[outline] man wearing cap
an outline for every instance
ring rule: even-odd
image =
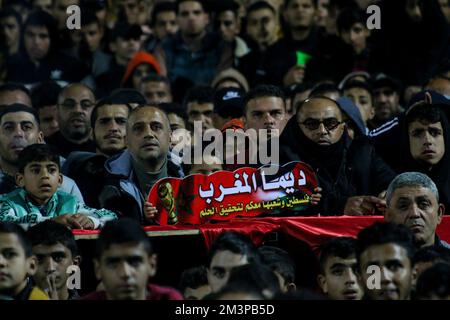
[[[140,26],[136,25],[132,25],[122,22],[117,22],[111,33],[111,39],[109,43],[109,47],[114,56],[108,69],[108,71],[95,78],[97,88],[96,93],[97,97],[101,98],[107,96],[113,90],[120,87],[127,67],[128,63],[138,51],[141,45],[141,41],[140,38],[142,34]]]
[[[231,120],[237,118],[241,118],[243,115],[243,97],[244,93],[241,89],[228,87],[217,90],[214,95],[214,105],[213,122],[215,128],[222,129],[225,124]]]
[[[163,41],[162,45],[156,49],[155,54],[159,61],[161,66],[162,74],[167,74],[172,84],[177,81],[188,80],[197,85],[206,85],[210,84],[217,72],[232,66],[233,60],[232,47],[223,41],[220,36],[208,32],[206,28],[209,22],[209,15],[205,10],[204,0],[181,0],[177,2],[177,20],[179,27],[179,32],[173,36]]]
[[[384,75],[380,75],[375,79],[373,89],[373,95],[375,114],[373,118],[370,122],[370,127],[376,128],[380,126],[393,118],[403,111],[403,108],[399,104],[401,89],[399,82],[395,79],[391,77]]]

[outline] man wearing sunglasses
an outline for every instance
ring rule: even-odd
[[[294,107],[299,111],[289,121],[280,137],[280,163],[286,163],[292,161],[302,161],[312,166],[318,176],[319,186],[323,189],[319,212],[323,215],[366,215],[381,214],[385,208],[385,201],[376,196],[385,190],[395,174],[376,154],[372,145],[365,136],[349,139],[340,107],[336,101],[326,97],[318,96],[306,100]]]
[[[79,151],[96,152],[95,142],[91,138],[91,123],[90,125],[91,114],[95,104],[95,96],[91,89],[83,84],[79,83],[75,83],[67,86],[62,90],[58,97],[57,106],[58,119],[60,130],[49,137],[46,141],[57,148],[61,156],[66,157],[73,151]]]

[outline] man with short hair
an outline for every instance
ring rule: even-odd
[[[0,174],[0,194],[11,192],[17,188],[15,178],[16,174],[19,170],[19,165],[18,161],[19,153],[27,146],[38,143],[44,143],[43,134],[39,127],[39,118],[36,110],[21,104],[13,104],[0,110],[0,165],[1,169]],[[81,202],[83,202],[83,198],[77,186],[73,180],[63,175],[63,181],[60,189],[75,196]]]
[[[91,114],[95,104],[95,96],[91,89],[85,85],[80,83],[73,83],[63,88],[58,97],[57,112],[58,110],[58,120],[61,130],[54,134],[47,139],[47,143],[51,144],[57,148],[61,156],[66,157],[73,151],[82,151],[95,152],[95,144],[91,137],[92,128],[90,122]]]
[[[96,208],[100,208],[98,197],[104,186],[106,173],[104,165],[105,161],[109,158],[124,151],[126,147],[126,125],[129,113],[132,109],[131,104],[139,100],[138,92],[123,89],[112,93],[111,95],[99,101],[93,109],[90,121],[92,128],[92,132],[96,147],[96,152],[75,151],[68,156],[62,167],[63,172],[74,179],[82,192],[86,202],[90,206]]]
[[[123,218],[116,221],[108,222],[101,231],[96,246],[94,264],[96,277],[101,280],[105,290],[93,292],[81,298],[84,300],[183,300],[181,294],[173,288],[161,286],[149,283],[149,279],[155,276],[157,269],[157,255],[154,250],[149,238],[139,224],[134,220],[127,218]]]
[[[207,264],[207,275],[209,284],[213,293],[220,291],[220,289],[226,285],[232,268],[250,263],[254,261],[259,262],[260,258],[257,250],[249,238],[241,233],[233,232],[224,232],[218,236],[212,245],[211,249],[209,252]]]
[[[300,63],[298,59],[299,52],[314,57],[318,55],[317,48],[322,36],[320,29],[315,25],[315,17],[317,9],[317,0],[285,0],[282,13],[287,26],[285,36],[279,40],[273,45],[268,52],[268,76],[272,84],[288,86],[302,82],[305,76],[306,61]]]
[[[154,4],[151,14],[150,25],[153,30],[153,35],[149,39],[145,45],[146,51],[152,53],[153,53],[159,44],[165,39],[171,35],[174,35],[178,30],[178,26],[176,18],[176,3],[169,1],[161,1]]]
[[[293,161],[302,161],[312,166],[318,177],[319,186],[323,191],[323,198],[319,204],[322,215],[370,215],[383,212],[386,203],[377,196],[386,189],[391,180],[395,177],[395,173],[377,156],[373,147],[368,139],[363,136],[354,139],[350,139],[347,132],[340,106],[337,101],[324,97],[313,97],[296,106],[297,114],[289,120],[280,138],[280,163],[287,163]]]
[[[139,90],[143,96],[147,99],[147,103],[152,104],[165,103],[169,103],[173,101],[170,82],[168,78],[160,75],[149,75],[141,80],[141,84],[140,85]]]
[[[410,300],[412,280],[412,261],[415,251],[413,240],[413,234],[405,226],[392,223],[382,222],[377,222],[372,225],[362,230],[358,235],[356,245],[356,254],[361,280],[365,293],[365,297],[371,300]]]
[[[135,24],[129,24],[125,22],[119,21],[115,25],[110,34],[109,48],[113,54],[113,57],[104,72],[95,77],[96,87],[96,94],[100,99],[110,94],[112,90],[114,90],[120,87],[129,62],[140,49],[142,32],[141,27]]]
[[[177,21],[179,26],[179,30],[174,36],[167,39],[156,49],[155,53],[161,65],[162,73],[167,75],[172,84],[179,81],[184,81],[188,80],[197,85],[208,85],[213,79],[216,73],[231,66],[233,62],[231,46],[223,41],[219,36],[208,32],[206,28],[209,22],[209,14],[206,10],[204,0],[181,0],[177,2]]]
[[[198,266],[183,271],[180,277],[180,281],[179,288],[183,295],[186,300],[201,300],[207,295],[211,293],[211,289],[208,283],[207,274],[207,269],[203,266]]]
[[[71,231],[66,226],[52,220],[47,220],[31,227],[28,232],[33,248],[33,253],[36,257],[37,263],[37,270],[33,277],[38,287],[47,292],[47,293],[52,300],[73,300],[79,297],[76,289],[69,289],[67,285],[67,281],[70,274],[70,267],[80,266],[81,260],[75,239]]]
[[[267,65],[269,61],[267,55],[268,48],[274,44],[278,40],[279,26],[277,15],[277,11],[268,1],[257,1],[248,6],[247,13],[246,33],[249,37],[251,41],[255,43],[250,52],[239,59],[237,65],[238,69],[245,77],[248,81],[251,87],[259,84],[270,83],[271,80],[267,73]]]
[[[370,122],[372,127],[376,128],[387,122],[392,119],[403,111],[403,109],[399,103],[401,90],[400,85],[397,80],[391,77],[383,75],[379,75],[375,80],[373,84],[373,101],[375,113],[374,117]]]
[[[416,246],[419,248],[427,246],[444,247],[450,249],[450,245],[444,241],[440,240],[436,233],[436,229],[442,220],[445,208],[439,201],[439,194],[435,184],[429,177],[424,174],[416,172],[406,172],[397,176],[390,184],[386,192],[386,197],[387,209],[385,215],[385,220],[387,221],[405,225],[413,232]]]
[[[241,17],[239,11],[240,7],[238,3],[234,0],[228,0],[224,1],[218,2],[215,8],[215,13],[216,17],[215,22],[215,27],[217,31],[221,36],[223,40],[228,42],[232,45],[235,59],[236,60],[242,57],[250,51],[249,47],[247,45],[243,39],[239,35],[241,28]]]
[[[158,107],[147,105],[132,110],[129,115],[126,130],[126,140],[127,150],[107,160],[105,164],[107,175],[107,180],[99,198],[101,207],[110,208],[121,215],[131,217],[140,222],[148,221],[144,216],[144,203],[151,188],[158,180],[169,176],[184,177],[182,170],[168,158],[171,131],[169,121],[165,112]]]
[[[23,26],[23,38],[24,50],[7,61],[7,73],[6,80],[31,85],[37,82],[45,81],[50,79],[64,83],[81,81],[88,73],[87,68],[78,60],[72,57],[62,53],[58,49],[58,38],[56,21],[50,14],[44,11],[37,11],[30,14]]]
[[[245,97],[244,104],[244,117],[246,129],[254,129],[258,132],[260,129],[264,129],[268,130],[267,134],[271,137],[277,136],[282,133],[287,121],[285,96],[281,89],[275,86],[269,85],[260,85],[249,91]]]
[[[264,245],[258,248],[262,263],[270,268],[278,278],[280,288],[282,292],[286,293],[291,291],[292,292],[296,290],[295,278],[296,270],[296,266],[294,262],[289,253],[282,249],[277,247],[269,246]]]
[[[202,128],[204,130],[210,129],[214,127],[213,124],[214,96],[214,92],[212,88],[208,86],[195,86],[188,90],[184,99],[183,104],[188,116],[188,120],[189,130],[194,131],[194,122],[201,122]]]
[[[319,260],[320,270],[317,280],[322,290],[330,299],[337,300],[358,300],[362,299],[363,291],[359,282],[357,271],[357,262],[355,254],[356,246],[356,239],[348,237],[336,237],[329,240],[322,248]]]
[[[260,160],[261,144],[267,144],[267,155],[274,157],[273,152],[268,150],[271,146],[276,145],[278,137],[283,131],[287,121],[286,102],[284,92],[278,87],[271,85],[258,85],[247,93],[244,98],[244,107],[243,111],[244,115],[245,130],[248,130],[245,144],[240,146],[238,141],[238,149],[231,153],[236,153],[232,162],[227,159],[226,164],[226,170],[234,171],[243,165],[249,165],[257,168],[261,166]],[[277,162],[274,158],[271,163]],[[272,144],[271,139],[274,139]],[[243,156],[238,154],[243,153]]]
[[[105,155],[106,157],[110,157],[123,151],[126,147],[125,139],[126,133],[126,125],[129,113],[133,109],[128,104],[122,103],[113,97],[109,97],[99,101],[92,111],[91,124],[93,132],[93,136],[96,146],[96,153]]]
[[[11,8],[5,8],[0,11],[0,40],[2,40],[1,56],[5,59],[19,52],[20,44],[20,36],[22,20],[21,15]]]
[[[366,128],[370,121],[374,116],[375,112],[373,106],[372,90],[369,84],[365,82],[353,80],[345,82],[343,89],[343,95],[346,96],[353,101],[353,102],[358,108],[360,112]]]
[[[5,106],[17,103],[25,105],[32,108],[32,104],[30,96],[30,91],[23,85],[18,83],[8,82],[0,85],[0,106]]]
[[[55,133],[59,130],[59,125],[57,115],[57,102],[58,96],[62,89],[56,82],[52,81],[46,81],[35,87],[31,95],[34,107],[38,110],[40,121],[40,125],[42,132],[43,130],[44,137],[48,137]]]

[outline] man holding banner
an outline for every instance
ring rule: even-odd
[[[376,196],[385,190],[395,174],[376,154],[373,147],[367,139],[363,137],[352,140],[348,137],[339,104],[334,100],[324,97],[315,97],[306,100],[297,106],[298,114],[290,119],[280,138],[280,163],[286,163],[293,161],[303,161],[312,166],[318,177],[319,185],[323,190],[320,213],[324,215],[366,215],[381,214],[386,206],[385,201]]]
[[[181,168],[172,162],[168,157],[171,131],[168,118],[165,112],[157,107],[151,106],[142,106],[131,111],[128,120],[126,130],[126,138],[127,150],[122,153],[107,160],[105,165],[107,173],[107,180],[100,196],[100,202],[103,208],[110,208],[120,215],[131,217],[141,222],[145,222],[144,211],[156,213],[150,204],[145,202],[147,195],[155,182],[166,177],[180,177],[184,175]]]

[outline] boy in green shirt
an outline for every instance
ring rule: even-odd
[[[111,211],[104,209],[96,209],[90,208],[80,202],[73,196],[65,192],[58,190],[58,186],[62,183],[62,176],[60,172],[60,167],[59,156],[49,145],[41,144],[35,144],[27,147],[22,150],[19,156],[19,171],[16,176],[16,183],[20,188],[0,197],[0,221],[9,221],[19,223],[27,228],[30,226],[49,219],[52,219],[72,229],[97,229],[102,227],[105,222],[117,218],[116,214]]]

